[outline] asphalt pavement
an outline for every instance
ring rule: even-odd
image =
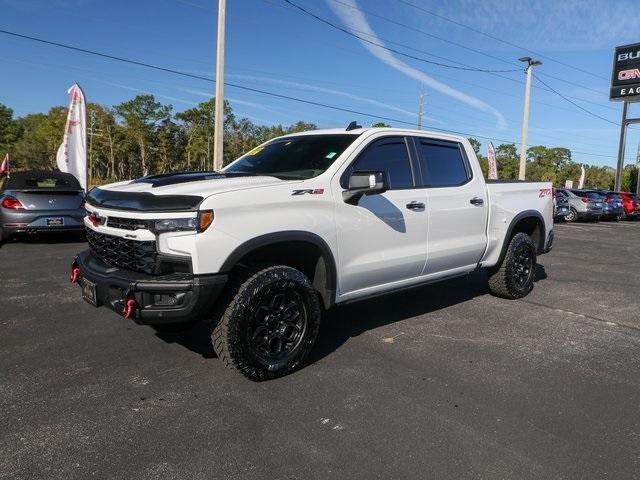
[[[481,274],[337,308],[325,321],[310,364],[286,378],[255,384],[225,369],[215,357],[203,326],[182,334],[161,334],[148,327],[135,325],[106,309],[95,309],[81,300],[79,288],[67,282],[72,255],[85,247],[84,243],[52,238],[5,244],[0,249],[0,479],[413,479],[640,479],[640,222],[557,224],[555,249],[539,259],[535,289],[525,300],[509,301],[489,296]]]

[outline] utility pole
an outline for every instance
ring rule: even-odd
[[[422,129],[422,120],[424,113],[424,100],[426,96],[426,94],[421,88],[421,90],[418,97],[418,106],[417,125],[417,129],[420,130]]]
[[[224,70],[225,26],[225,6],[226,0],[218,0],[217,46],[216,81],[214,131],[214,161],[213,168],[216,172],[221,169],[223,165],[224,106]]]
[[[624,101],[623,104],[622,116],[619,143],[618,155],[616,173],[614,188],[615,191],[621,191],[621,186],[622,173],[624,166],[624,162],[626,142],[626,134],[628,122],[627,120],[628,106],[628,102]]]
[[[522,133],[519,170],[519,180],[525,180],[526,172],[527,139],[528,131],[528,125],[530,101],[530,95],[532,71],[532,66],[537,66],[542,64],[542,61],[535,60],[530,57],[523,57],[518,60],[527,63],[526,74],[525,94],[522,127]]]

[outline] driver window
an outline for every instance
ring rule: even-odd
[[[365,149],[350,169],[350,172],[357,171],[385,171],[388,177],[390,189],[394,189],[413,188],[413,179],[407,146],[404,137],[391,137],[382,139],[376,141]]]

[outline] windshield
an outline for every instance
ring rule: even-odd
[[[26,189],[33,190],[42,189],[49,190],[53,189],[66,190],[80,190],[81,187],[78,181],[73,175],[59,172],[41,172],[37,171],[33,172],[25,171],[14,173],[8,180],[6,187],[10,189]]]
[[[323,173],[358,136],[351,134],[315,134],[289,137],[277,139],[265,145],[257,147],[245,154],[224,170],[224,174],[233,172],[272,176],[282,179],[307,179],[315,177]]]

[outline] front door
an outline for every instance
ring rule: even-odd
[[[337,199],[336,220],[340,277],[339,295],[343,297],[371,293],[391,284],[418,277],[423,270],[427,252],[427,232],[428,212],[426,208],[426,190],[414,188],[414,173],[409,159],[408,138],[396,136],[382,138],[371,143],[360,153],[341,178],[343,187],[348,185],[348,176],[354,171],[386,171],[390,189],[382,194],[363,196],[355,206]]]

